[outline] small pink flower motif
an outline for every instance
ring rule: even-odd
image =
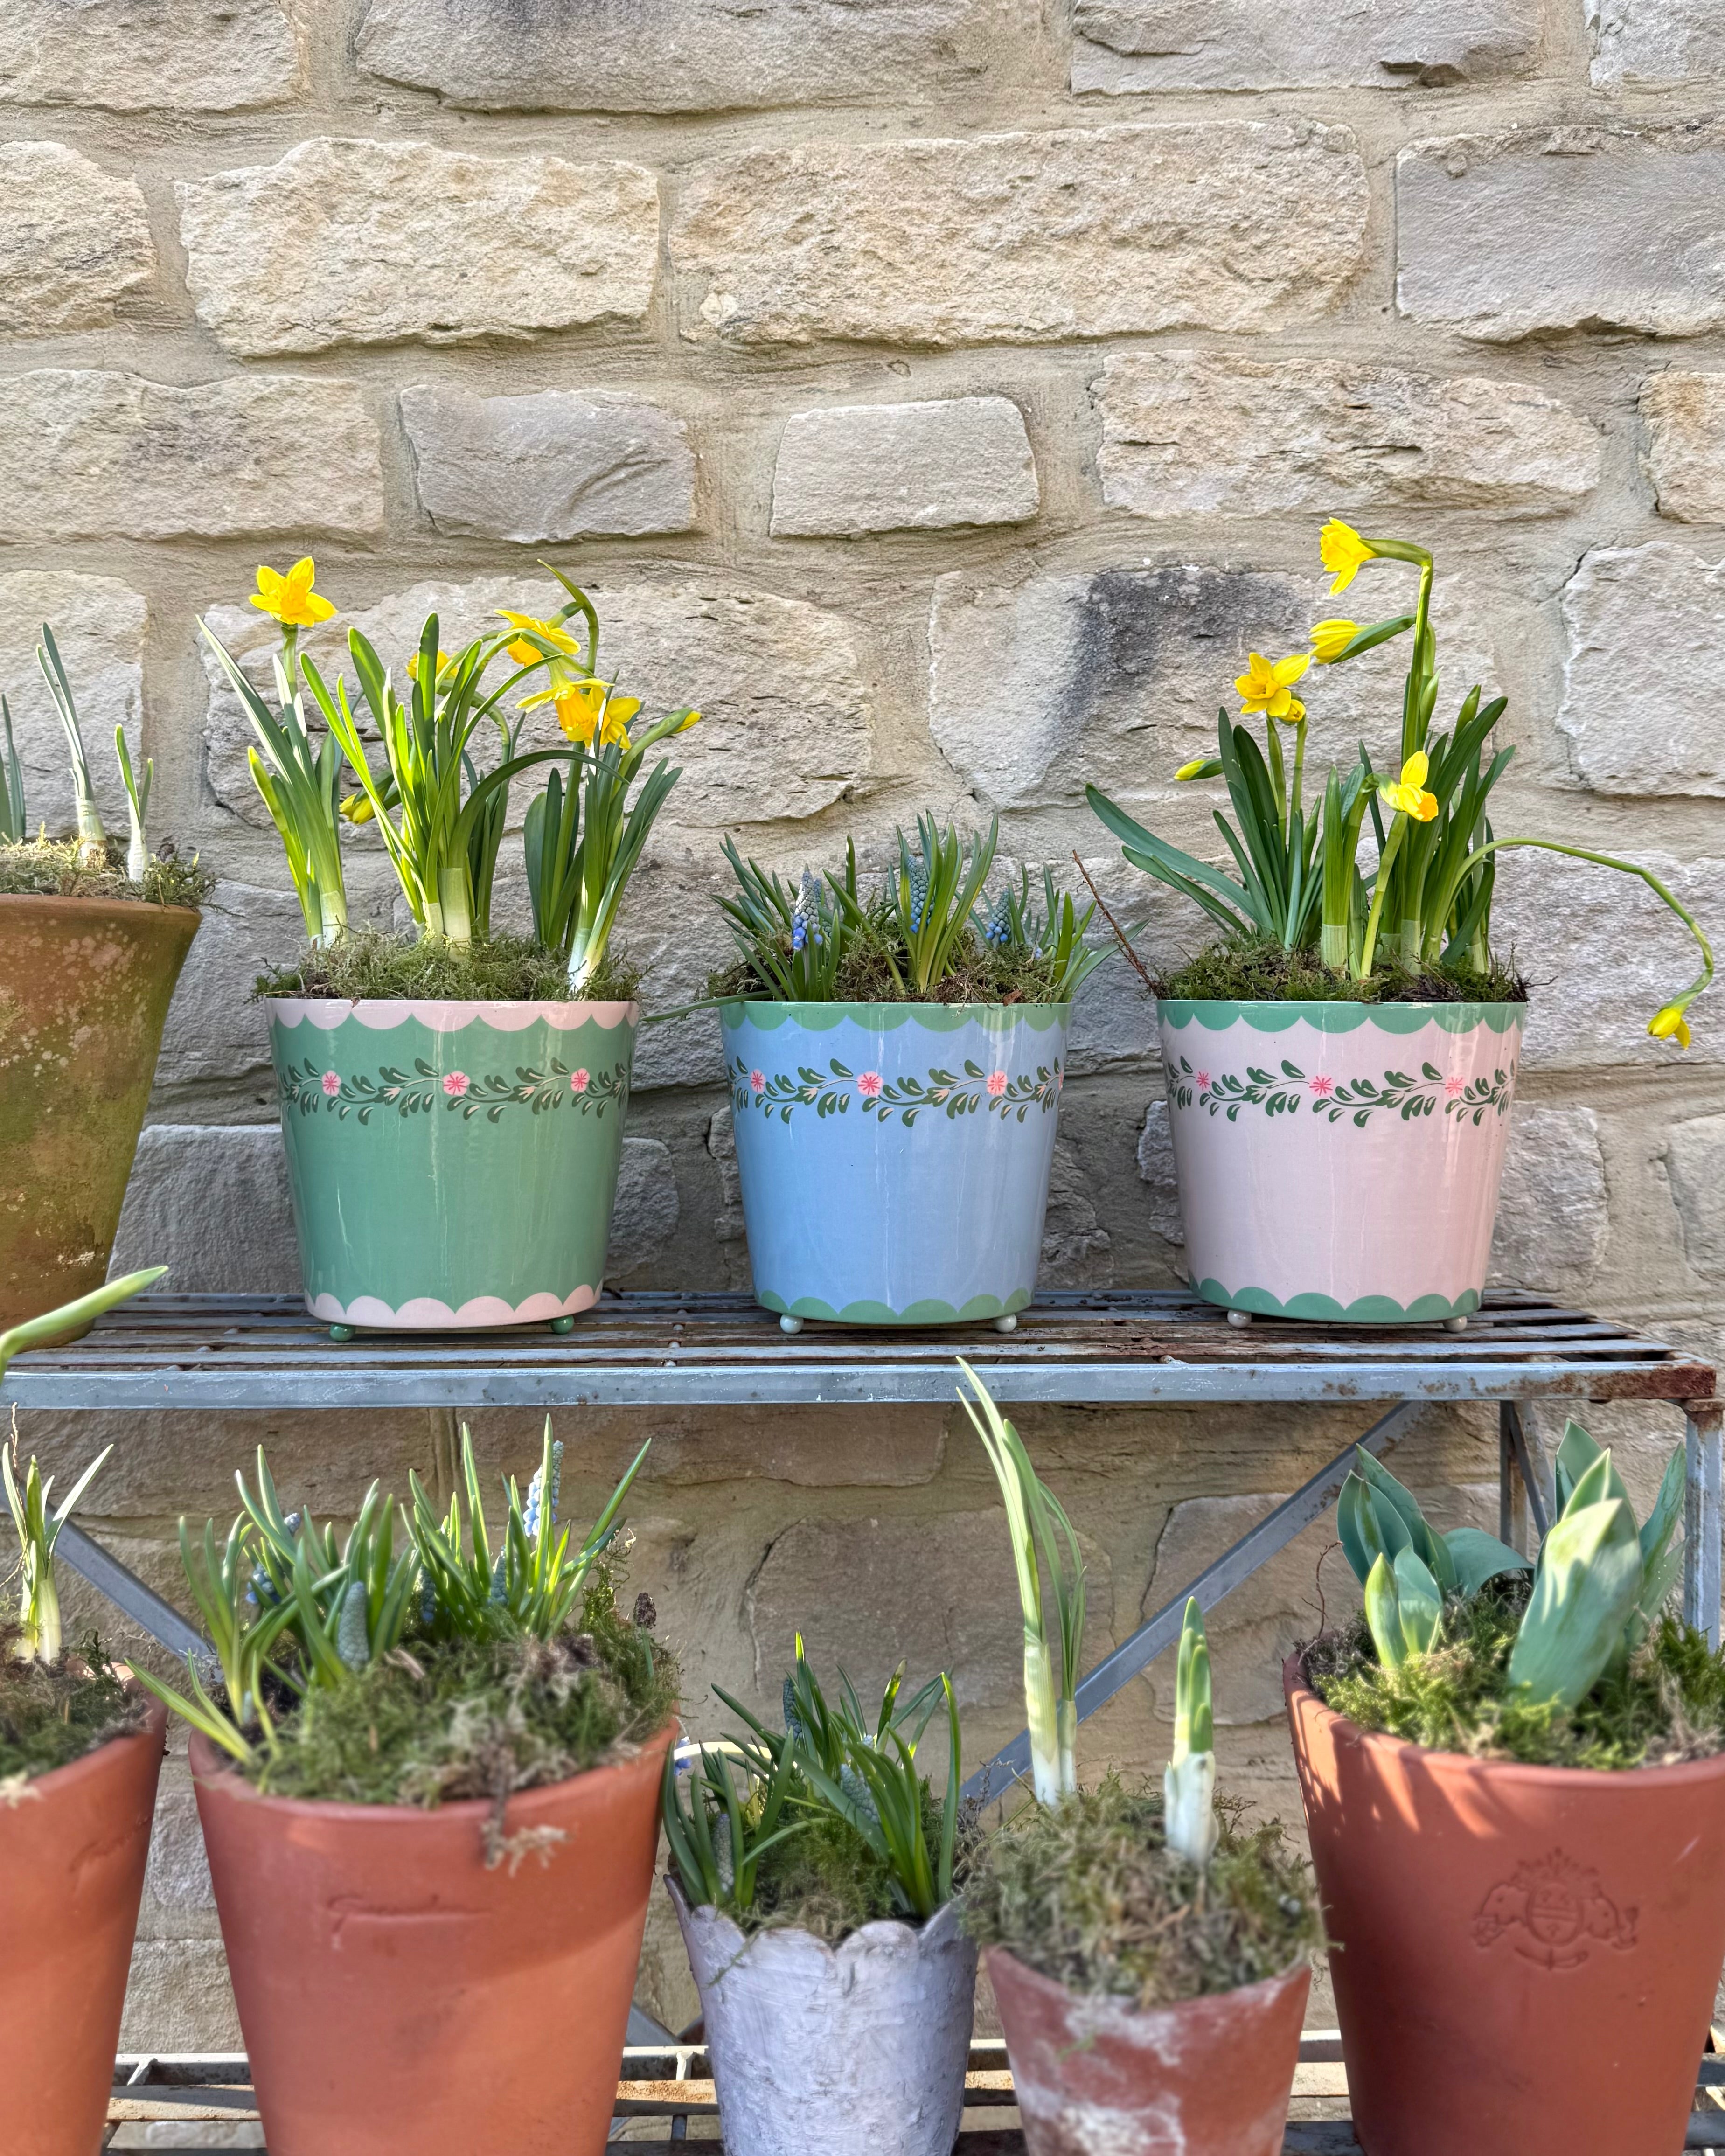
[[[857,1077],[856,1083],[859,1092],[863,1098],[872,1101],[879,1097],[883,1089],[883,1081],[880,1073],[873,1071],[865,1071]]]
[[[1317,1075],[1309,1081],[1310,1091],[1319,1099],[1327,1099],[1334,1094],[1335,1081],[1328,1075]]]
[[[1202,1092],[1208,1092],[1210,1086],[1210,1074],[1206,1070],[1200,1070],[1196,1073],[1196,1081],[1199,1090]]]
[[[584,1068],[579,1068],[571,1075],[570,1082],[572,1093],[577,1095],[583,1094],[588,1089],[590,1081],[588,1071]]]
[[[758,1095],[764,1091],[766,1086],[765,1074],[760,1069],[753,1069],[749,1075],[749,1085],[753,1094]]]
[[[470,1081],[468,1075],[459,1070],[447,1073],[442,1080],[442,1091],[451,1099],[463,1098],[469,1091]]]
[[[341,1081],[339,1074],[333,1070],[327,1070],[323,1074],[321,1081],[321,1089],[326,1096],[335,1097],[341,1092]]]
[[[1460,1097],[1466,1089],[1466,1081],[1461,1075],[1453,1074],[1445,1079],[1445,1088],[1446,1096],[1452,1101]]]
[[[1006,1091],[1008,1082],[1007,1074],[1003,1070],[996,1070],[990,1073],[986,1082],[987,1092],[991,1098],[999,1098]]]

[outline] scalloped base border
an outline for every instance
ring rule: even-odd
[[[898,1311],[883,1301],[856,1299],[837,1309],[819,1297],[801,1296],[788,1302],[770,1290],[756,1289],[756,1300],[774,1313],[859,1327],[931,1327],[979,1322],[1015,1313],[1029,1306],[1033,1296],[1033,1289],[1015,1289],[1004,1296],[974,1296],[959,1307],[939,1298],[922,1298]]]
[[[456,1308],[433,1296],[413,1296],[396,1309],[376,1296],[359,1295],[345,1306],[328,1291],[307,1299],[308,1312],[320,1321],[372,1330],[474,1330],[542,1322],[583,1312],[598,1302],[599,1286],[583,1286],[562,1300],[547,1291],[533,1294],[517,1306],[496,1295],[470,1297]]]
[[[1440,1322],[1471,1314],[1481,1306],[1481,1291],[1470,1289],[1452,1301],[1435,1293],[1421,1296],[1406,1306],[1385,1296],[1366,1296],[1345,1305],[1332,1296],[1318,1292],[1301,1292],[1283,1301],[1262,1288],[1249,1286],[1233,1291],[1209,1278],[1193,1283],[1194,1291],[1208,1301],[1228,1309],[1288,1319],[1366,1325],[1395,1325]]]

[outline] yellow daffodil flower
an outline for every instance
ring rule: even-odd
[[[1313,625],[1310,633],[1316,660],[1321,665],[1336,663],[1347,646],[1359,632],[1361,624],[1348,619],[1333,619],[1322,621]]]
[[[1261,711],[1275,720],[1289,717],[1294,701],[1290,686],[1303,675],[1311,662],[1311,654],[1296,654],[1272,664],[1255,651],[1249,654],[1247,673],[1236,680],[1235,686],[1242,699],[1242,715]]]
[[[419,656],[417,651],[408,659],[406,670],[409,679],[416,682],[418,678]],[[440,648],[437,654],[436,664],[438,677],[439,680],[449,663],[449,654]]]
[[[257,568],[258,589],[249,603],[288,628],[313,627],[331,618],[338,611],[334,604],[313,589],[316,566],[310,557],[302,558],[284,575],[263,564]]]
[[[1354,529],[1339,519],[1332,519],[1322,528],[1320,537],[1320,551],[1322,567],[1332,574],[1331,595],[1337,594],[1349,585],[1362,565],[1377,557],[1374,550]]]
[[[697,710],[690,710],[678,727],[673,731],[676,733],[688,731],[701,721],[702,714]]]
[[[583,648],[562,625],[506,609],[498,609],[500,615],[514,627],[527,634],[506,646],[508,655],[521,665],[530,665],[544,660],[547,655],[538,644],[528,640],[528,634],[537,637],[557,652],[569,658],[580,658]]]
[[[1439,804],[1435,796],[1424,788],[1429,769],[1429,759],[1424,752],[1415,752],[1404,764],[1399,782],[1380,783],[1379,796],[1393,808],[1420,822],[1430,821],[1438,814]]]
[[[364,793],[359,792],[344,797],[339,805],[339,815],[355,827],[360,826],[372,819],[374,812],[371,800]]]
[[[1682,1007],[1671,1004],[1662,1008],[1649,1023],[1647,1030],[1655,1039],[1673,1039],[1680,1048],[1686,1049],[1691,1045],[1692,1035]]]
[[[1197,778],[1204,773],[1210,760],[1202,756],[1189,761],[1178,769],[1174,776],[1177,782],[1189,782]]]

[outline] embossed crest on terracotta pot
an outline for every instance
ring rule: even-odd
[[[484,1327],[567,1317],[598,1301],[619,1166],[639,1008],[632,1004],[397,1002],[273,999],[271,1038],[308,1309],[331,1322],[398,1329]]]
[[[1520,1057],[1523,1004],[1166,1001],[1158,1007],[1171,1131],[1191,1280],[1204,1297],[1232,1309],[1282,1317],[1386,1323],[1463,1318],[1478,1307],[1483,1294]]]
[[[721,1019],[750,1257],[757,1300],[782,1314],[863,1324],[923,1325],[1002,1318],[1025,1306],[1034,1294],[1066,1055],[1071,1006],[750,1002],[724,1005]]]

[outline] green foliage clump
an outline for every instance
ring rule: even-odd
[[[198,908],[214,888],[215,877],[199,865],[198,855],[181,856],[168,840],[163,855],[150,856],[141,883],[134,881],[126,872],[126,847],[111,838],[105,841],[102,861],[92,861],[90,848],[75,840],[57,840],[42,835],[33,840],[0,845],[0,896],[33,896],[119,900]]]
[[[762,1929],[793,1928],[809,1933],[833,1947],[870,1921],[907,1920],[891,1865],[850,1820],[832,1810],[810,1809],[795,1831],[760,1857],[752,1903],[746,1909],[726,1908],[747,1935]],[[924,1838],[936,1846],[941,1838],[942,1806],[925,1781],[922,1789]],[[959,1876],[973,1836],[963,1834],[959,1842]]]
[[[66,1765],[144,1724],[147,1703],[125,1689],[94,1635],[85,1643],[80,1659],[49,1664],[18,1659],[20,1635],[17,1627],[0,1625],[0,1809],[29,1780]]]
[[[503,1807],[512,1794],[566,1779],[601,1764],[661,1729],[676,1704],[675,1663],[617,1609],[614,1574],[602,1566],[588,1578],[578,1624],[543,1639],[525,1631],[429,1640],[410,1630],[399,1645],[335,1686],[309,1688],[300,1707],[278,1725],[275,1752],[259,1752],[249,1775],[269,1794],[356,1803],[434,1807],[448,1801],[486,1798],[496,1807],[487,1840],[490,1856],[513,1854],[500,1840]]]
[[[459,945],[434,936],[404,936],[362,927],[326,945],[310,945],[296,961],[257,977],[254,992],[259,998],[542,1002],[632,1000],[641,972],[622,955],[608,954],[599,970],[578,992],[572,988],[565,961],[528,937],[500,934]]]
[[[1219,1835],[1207,1870],[1196,1867],[1168,1848],[1163,1792],[1147,1784],[1132,1787],[1111,1774],[1095,1790],[1080,1790],[1053,1809],[1029,1804],[979,1850],[962,1899],[966,1928],[981,1946],[1002,1945],[1036,1971],[1080,1993],[1121,1998],[1144,2010],[1223,1992],[1280,1974],[1322,1943],[1318,1902],[1309,1873],[1273,1822],[1247,1828],[1239,1801],[1219,1799]]]
[[[1350,1001],[1363,1003],[1526,1003],[1527,985],[1516,969],[1493,958],[1485,970],[1464,963],[1413,969],[1387,952],[1368,978],[1325,965],[1311,947],[1286,949],[1277,941],[1222,941],[1208,947],[1154,983],[1158,996],[1171,999],[1250,1001]]]
[[[1531,1590],[1525,1576],[1496,1579],[1471,1601],[1452,1597],[1445,1603],[1441,1638],[1433,1650],[1390,1670],[1378,1662],[1363,1618],[1345,1633],[1326,1635],[1306,1650],[1307,1676],[1325,1703],[1357,1724],[1430,1748],[1527,1764],[1615,1771],[1706,1758],[1725,1748],[1725,1654],[1711,1650],[1703,1635],[1665,1614],[1628,1661],[1606,1672],[1573,1709],[1516,1697],[1509,1682],[1509,1662]]]

